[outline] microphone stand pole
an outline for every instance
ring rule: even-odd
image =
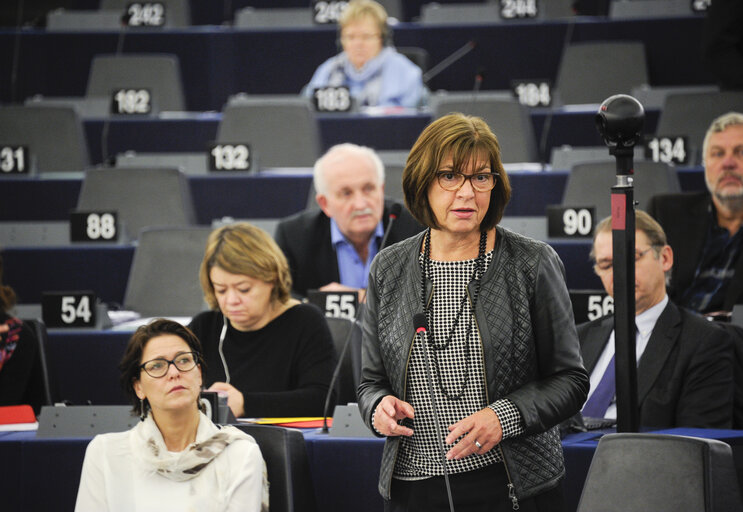
[[[635,215],[634,209],[633,166],[634,146],[639,137],[644,119],[644,110],[637,100],[629,96],[617,95],[609,98],[601,105],[597,118],[597,123],[611,154],[616,160],[616,183],[611,189],[611,215],[613,258],[615,361],[617,417],[617,432],[637,432],[639,428],[639,414],[637,392],[636,336],[635,321]]]

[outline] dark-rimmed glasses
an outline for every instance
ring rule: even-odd
[[[467,175],[457,171],[438,171],[436,174],[438,183],[444,190],[451,191],[457,191],[463,186],[466,180],[469,180],[474,190],[481,192],[487,192],[493,189],[497,180],[497,174],[490,172]]]
[[[186,372],[192,370],[198,363],[199,355],[194,352],[179,353],[173,360],[168,360],[164,358],[158,358],[147,361],[140,365],[140,369],[145,371],[150,377],[157,378],[163,378],[167,373],[171,364],[173,364],[179,372]]]
[[[594,271],[598,274],[607,272],[613,269],[613,260],[601,260],[594,265]],[[647,249],[635,252],[635,263],[639,262],[648,252],[654,249],[654,246],[647,248]]]

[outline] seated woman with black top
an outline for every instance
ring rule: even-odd
[[[200,270],[200,278],[206,301],[213,310],[195,316],[190,326],[201,341],[208,366],[204,381],[211,391],[227,392],[229,406],[236,417],[321,416],[323,412],[325,397],[328,391],[336,356],[330,332],[322,312],[314,306],[290,298],[291,277],[285,256],[270,236],[262,230],[247,223],[237,223],[217,229],[210,235]]]

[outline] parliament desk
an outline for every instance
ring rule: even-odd
[[[49,511],[64,512],[73,510],[79,482],[81,465],[89,438],[37,439],[34,432],[0,432],[0,492],[4,510],[11,512],[31,511],[40,512]],[[383,440],[375,438],[342,438],[332,437],[310,429],[305,435],[310,470],[315,490],[318,510],[326,512],[382,512],[382,500],[376,490]],[[566,476],[563,482],[568,512],[575,510],[601,432],[568,435],[562,442],[566,465]],[[731,445],[739,478],[743,471],[743,431],[688,429],[671,429],[656,432],[719,439]]]
[[[200,26],[169,30],[154,30],[55,32],[36,29],[0,29],[0,69],[15,70],[0,77],[0,102],[22,101],[35,95],[54,96],[81,96],[85,94],[91,60],[95,55],[116,52],[120,43],[122,53],[171,53],[179,57],[186,107],[189,111],[220,111],[229,96],[241,92],[251,94],[298,94],[320,63],[337,52],[335,26],[283,29],[249,30],[223,26]],[[633,40],[642,41],[645,45],[650,85],[659,86],[711,84],[712,80],[705,69],[700,42],[704,17],[687,17],[629,20],[585,17],[545,22],[427,26],[414,23],[400,23],[394,29],[395,46],[426,48],[432,67],[465,45],[473,42],[475,48],[429,81],[430,90],[472,91],[476,73],[482,76],[482,90],[509,90],[513,80],[548,80],[554,85],[566,38],[571,42]]]

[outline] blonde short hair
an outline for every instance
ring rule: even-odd
[[[206,302],[213,309],[219,308],[210,276],[211,269],[216,266],[229,273],[248,276],[274,285],[271,296],[272,300],[283,304],[289,300],[292,281],[286,257],[271,236],[261,229],[246,222],[240,222],[221,227],[213,231],[208,238],[204,257],[200,267],[199,277]]]
[[[383,41],[388,37],[387,13],[383,6],[372,0],[351,0],[341,14],[338,22],[340,32],[349,24],[368,18],[373,20],[377,26],[380,32]]]

